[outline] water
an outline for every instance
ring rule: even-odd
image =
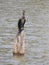
[[[49,65],[49,0],[0,0],[0,65]],[[26,48],[25,53],[25,55],[23,56],[13,56],[12,51],[13,53],[13,50],[14,40],[17,33],[17,24],[18,20],[22,15],[22,10],[25,9],[26,11],[26,18],[27,20],[25,26],[25,50]]]

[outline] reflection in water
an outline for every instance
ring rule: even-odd
[[[16,55],[13,56],[14,60],[18,61],[16,60],[20,61],[19,65],[24,65],[25,61],[25,60],[24,56]]]
[[[13,57],[16,61],[18,59],[19,60],[20,59],[23,63],[24,59],[24,56],[14,55]]]

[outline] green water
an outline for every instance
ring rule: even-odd
[[[0,65],[49,65],[49,0],[0,0]],[[13,50],[14,40],[17,33],[17,24],[18,20],[22,15],[22,11],[23,9],[26,10],[26,17],[25,32],[25,55],[23,56],[13,56],[12,51],[13,53]]]

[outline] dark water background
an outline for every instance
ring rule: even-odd
[[[0,65],[49,65],[49,0],[0,0]],[[13,53],[13,48],[14,42],[13,42],[15,37],[17,33],[17,23],[18,19],[22,16],[22,11],[23,9],[26,10],[26,18],[27,20],[25,26],[25,50],[26,48],[25,55],[23,56],[13,56],[12,51]]]

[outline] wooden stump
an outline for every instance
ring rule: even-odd
[[[25,51],[24,40],[24,31],[22,31],[21,34],[17,35],[16,39],[15,39],[13,52],[14,55],[24,55]]]

